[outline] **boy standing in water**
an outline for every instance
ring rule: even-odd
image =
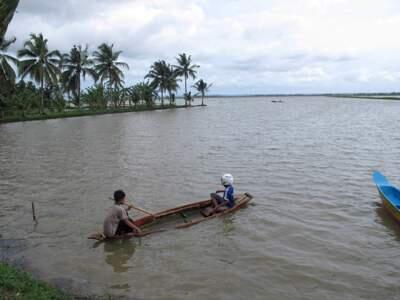
[[[104,221],[103,226],[103,231],[104,235],[108,238],[116,236],[120,236],[125,234],[134,232],[139,235],[142,233],[141,229],[133,223],[132,219],[130,219],[127,213],[128,210],[135,207],[132,205],[127,203],[126,198],[126,194],[122,190],[118,190],[114,192],[114,197],[115,205],[112,206],[107,215]],[[127,205],[127,209],[124,208],[123,205]]]
[[[216,193],[211,193],[210,195],[214,209],[214,212],[220,212],[228,208],[232,208],[235,204],[234,193],[233,180],[233,176],[230,174],[224,174],[221,178],[221,183],[225,188],[224,190],[220,190],[216,191]],[[220,196],[218,193],[223,193],[223,196]]]

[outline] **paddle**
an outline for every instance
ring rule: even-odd
[[[147,214],[153,217],[154,220],[156,218],[154,214],[146,210],[139,207],[133,206],[135,205],[129,204],[128,203],[125,205],[128,205],[128,208],[132,208]]]

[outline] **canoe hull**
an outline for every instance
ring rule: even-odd
[[[399,224],[400,224],[400,210],[393,206],[393,204],[387,199],[385,197],[381,192],[380,194],[382,199],[382,203],[384,207]]]
[[[382,174],[378,172],[374,172],[373,179],[377,187],[379,193],[381,197],[383,206],[390,215],[400,224],[400,190],[390,183]]]
[[[226,209],[222,212],[216,213],[206,217],[202,215],[202,210],[211,207],[212,202],[210,199],[191,203],[162,211],[154,214],[154,217],[150,216],[146,216],[133,220],[133,221],[143,232],[142,236],[167,230],[163,227],[168,223],[170,227],[179,229],[182,228],[186,228],[204,221],[208,220],[231,213],[233,213],[247,205],[254,197],[248,193],[236,196],[235,206],[231,208]],[[134,234],[128,234],[123,236],[110,238],[105,238],[100,232],[87,237],[90,239],[100,240],[117,239],[125,239],[138,236]]]

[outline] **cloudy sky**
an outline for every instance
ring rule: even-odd
[[[308,93],[341,92],[385,92],[400,91],[400,1],[395,0],[181,0],[21,0],[18,10],[8,30],[8,36],[16,36],[18,40],[14,46],[14,50],[22,45],[30,33],[42,33],[49,39],[49,47],[66,52],[75,44],[88,44],[92,51],[102,42],[113,43],[115,48],[123,51],[121,59],[129,64],[130,70],[126,72],[125,82],[130,85],[143,79],[153,61],[163,59],[173,64],[178,53],[184,52],[192,55],[193,61],[201,66],[197,76],[213,83],[212,94]]]

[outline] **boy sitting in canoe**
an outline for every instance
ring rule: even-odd
[[[221,178],[221,184],[226,188],[223,190],[219,190],[214,193],[211,193],[210,195],[212,202],[213,209],[213,213],[218,212],[220,212],[228,208],[232,208],[235,204],[234,192],[233,181],[234,180],[232,175],[230,174],[224,174]],[[223,193],[223,196],[222,196],[217,193]]]
[[[129,233],[131,234],[133,233],[140,236],[142,233],[141,229],[133,223],[133,220],[129,218],[127,211],[131,209],[131,208],[140,210],[154,217],[151,213],[127,203],[126,195],[123,190],[118,190],[114,192],[114,198],[115,204],[110,209],[104,221],[103,226],[103,233],[106,238],[110,238],[118,236],[122,236]],[[127,208],[123,207],[126,206]]]

